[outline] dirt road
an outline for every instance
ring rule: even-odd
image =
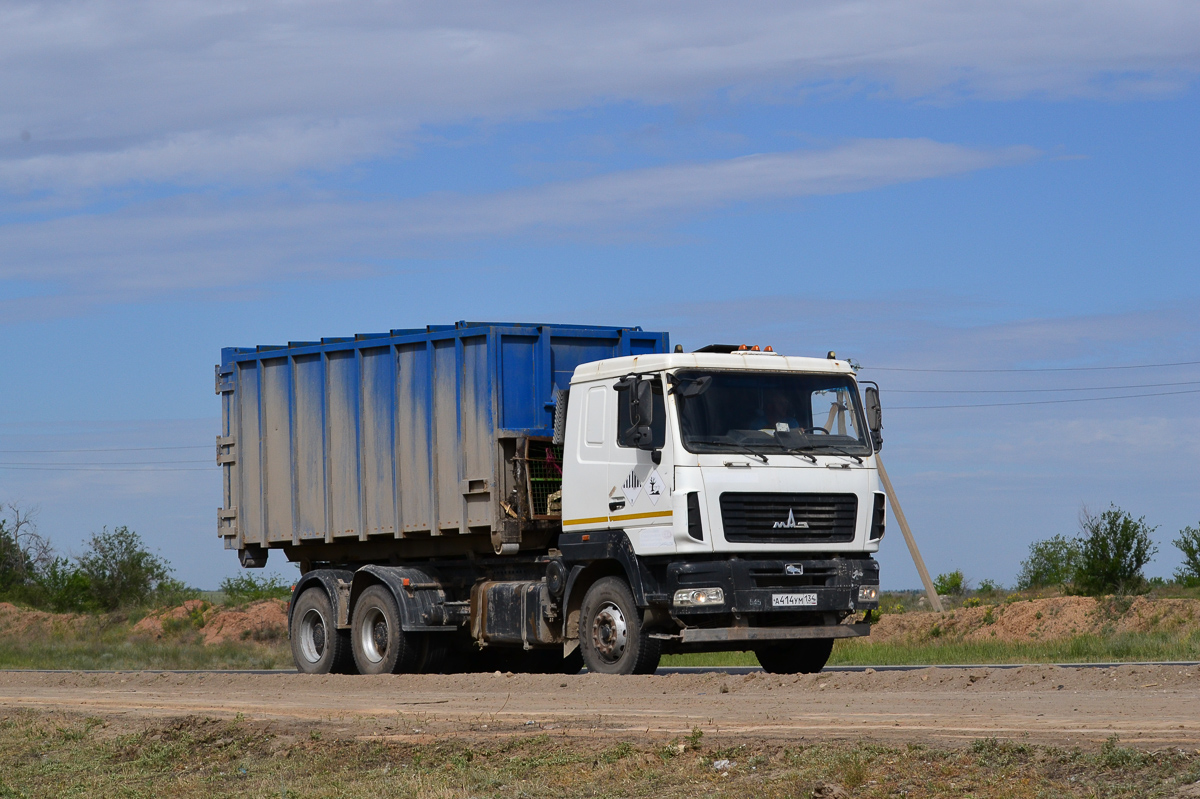
[[[990,736],[1059,745],[1088,744],[1118,734],[1123,742],[1145,748],[1176,746],[1192,751],[1200,748],[1200,667],[1139,666],[1087,669],[1034,666],[1011,669],[936,670],[791,676],[692,674],[634,677],[514,675],[434,675],[374,677],[225,674],[0,673],[0,714],[23,708],[85,714],[132,723],[174,716],[246,717],[301,728],[316,725],[334,735],[423,741],[447,735],[480,737],[542,730],[591,738],[648,733],[658,738],[685,735],[698,726],[707,735],[810,741],[833,736],[952,745]]]

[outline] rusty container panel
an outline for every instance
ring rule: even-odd
[[[293,418],[295,449],[294,457],[296,504],[295,537],[301,541],[324,540],[327,527],[327,511],[325,453],[325,379],[324,358],[318,354],[298,356],[293,359],[294,381],[294,407]]]
[[[284,357],[261,361],[261,388],[262,462],[265,500],[264,515],[267,541],[271,543],[290,542],[295,528],[293,516],[293,471],[291,437],[291,416],[289,363]]]
[[[433,341],[433,369],[431,377],[434,415],[434,444],[433,457],[436,486],[435,499],[436,524],[432,534],[439,535],[445,532],[458,532],[462,526],[462,497],[458,486],[461,463],[461,449],[459,435],[458,377],[456,367],[458,339]]]
[[[397,528],[395,501],[396,494],[395,477],[395,358],[390,347],[362,349],[363,377],[362,407],[363,483],[364,522],[367,536],[394,535]]]
[[[403,533],[431,530],[434,504],[432,414],[430,395],[427,389],[428,376],[431,372],[431,347],[427,341],[397,345],[397,464],[399,471],[399,501],[400,529]]]
[[[327,354],[327,429],[328,489],[330,497],[331,537],[361,537],[361,484],[359,478],[359,413],[360,407],[358,354],[356,350],[338,350]]]
[[[237,465],[241,480],[241,506],[236,508],[243,541],[250,544],[265,544],[265,525],[263,519],[263,493],[262,486],[263,468],[261,447],[259,387],[259,362],[241,363],[237,369],[239,389],[236,393],[239,413],[236,439],[244,443],[236,448]],[[228,469],[235,464],[227,464]]]
[[[503,516],[499,506],[507,469],[499,442],[504,438],[552,435],[556,387],[565,389],[575,368],[582,363],[617,356],[668,351],[667,335],[633,328],[462,322],[450,325],[274,346],[223,349],[216,382],[222,401],[222,434],[217,441],[218,462],[223,465],[224,506],[218,512],[218,532],[230,549],[261,545],[279,547],[392,540],[402,555],[404,538],[489,533]]]

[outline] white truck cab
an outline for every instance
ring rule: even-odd
[[[736,351],[727,354],[701,353],[636,356],[582,365],[574,373],[564,446],[563,531],[625,530],[638,556],[709,552],[733,553],[877,552],[881,536],[871,537],[874,515],[884,504],[854,373],[845,361],[776,355],[770,352]],[[633,441],[632,390],[617,389],[631,374],[651,383],[650,444]]]
[[[696,352],[622,357],[581,365],[573,373],[563,434],[562,531],[559,547],[570,561],[598,557],[603,547],[637,563],[636,605],[643,610],[648,645],[670,651],[727,649],[740,640],[771,670],[817,671],[828,657],[834,638],[868,634],[868,623],[844,624],[852,612],[877,608],[879,568],[872,557],[884,533],[885,496],[880,487],[874,456],[879,447],[878,406],[877,394],[868,394],[871,407],[864,409],[853,368],[844,360],[781,356],[769,351],[717,346]],[[575,629],[590,667],[596,662],[595,643],[605,631]],[[615,624],[626,638],[634,633],[626,610]],[[596,619],[595,609],[581,608],[583,625]]]

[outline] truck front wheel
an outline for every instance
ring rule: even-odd
[[[298,671],[311,674],[346,673],[353,671],[353,661],[348,631],[337,629],[335,616],[329,597],[322,588],[314,586],[303,591],[293,607],[289,636],[293,655]]]
[[[354,660],[361,674],[415,673],[424,661],[423,642],[416,635],[405,633],[401,626],[400,612],[395,598],[387,588],[381,585],[372,585],[363,591],[355,605],[351,627],[351,637]]]
[[[581,607],[580,646],[584,663],[591,673],[620,674],[652,674],[657,669],[661,653],[661,641],[650,637],[627,584],[619,577],[605,577],[593,584],[586,593]]]
[[[823,669],[831,654],[834,639],[826,638],[817,638],[784,642],[758,647],[754,651],[764,671],[776,674],[817,673]]]

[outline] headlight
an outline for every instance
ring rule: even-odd
[[[876,602],[878,599],[878,586],[872,585],[862,585],[858,591],[858,603],[865,603]]]
[[[689,607],[715,605],[724,603],[723,589],[718,587],[711,588],[689,589],[678,590],[674,595],[673,604],[676,606]]]

